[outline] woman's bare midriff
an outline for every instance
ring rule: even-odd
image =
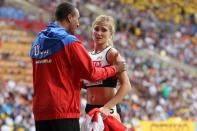
[[[88,88],[87,91],[87,102],[88,104],[97,105],[103,105],[107,103],[115,94],[115,88],[107,87],[90,87],[92,88]]]

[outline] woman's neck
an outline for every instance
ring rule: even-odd
[[[101,52],[102,50],[109,46],[109,44],[104,44],[100,45],[96,44],[94,48],[94,52],[97,53]]]

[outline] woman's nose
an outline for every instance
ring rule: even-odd
[[[102,33],[101,29],[100,31],[99,29],[96,33],[99,35],[103,34]]]

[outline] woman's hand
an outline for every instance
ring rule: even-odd
[[[110,115],[114,113],[112,112],[115,110],[102,106],[104,107],[99,108],[99,109],[101,113],[101,117],[102,115],[103,120],[108,116],[106,115]],[[113,115],[114,119],[115,117],[120,123],[121,121],[119,114],[115,113],[117,114]]]
[[[102,106],[104,107],[99,108],[99,109],[101,113],[102,118],[105,119],[107,115],[109,115],[111,110],[109,108]]]

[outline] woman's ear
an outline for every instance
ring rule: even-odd
[[[111,38],[113,38],[114,32],[110,32],[111,34]]]

